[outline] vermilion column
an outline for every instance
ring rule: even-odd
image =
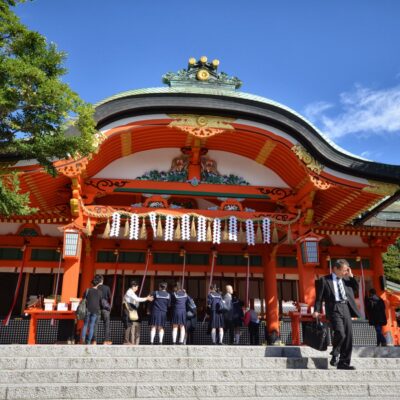
[[[309,306],[313,306],[315,301],[315,272],[313,266],[305,266],[302,261],[302,257],[301,252],[300,243],[296,243],[297,251],[297,262],[299,278],[299,298],[300,302],[308,304]]]
[[[84,257],[82,257],[82,270],[79,288],[79,293],[81,297],[87,288],[91,286],[91,282],[94,276],[95,272],[95,251],[92,247],[92,239],[86,239],[84,243],[85,244]]]
[[[277,246],[275,246],[270,255],[266,250],[263,255],[264,267],[264,287],[265,291],[266,313],[266,323],[268,336],[275,332],[279,336],[280,327],[279,322],[278,292],[277,289],[276,268],[277,270],[276,260],[276,256]]]
[[[80,268],[80,257],[76,259],[74,258],[68,258],[64,260],[64,269],[62,289],[61,296],[61,302],[69,302],[71,297],[77,297],[78,293],[78,289]]]
[[[384,276],[384,269],[382,255],[383,249],[378,246],[376,247],[372,247],[371,250],[373,274],[373,286],[376,291],[378,296],[381,296],[385,303],[386,309],[387,325],[382,328],[384,334],[391,330],[392,324],[391,312],[390,307],[390,302],[384,293],[384,290],[382,290],[380,278],[382,276]]]
[[[381,286],[380,276],[384,276],[384,269],[382,256],[382,252],[383,252],[381,247],[372,247],[371,249],[373,273],[373,286],[377,292],[379,296],[383,293]]]

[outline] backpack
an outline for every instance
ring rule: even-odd
[[[186,303],[186,310],[187,318],[192,318],[196,315],[197,311],[197,309],[196,305],[191,297],[188,296]]]
[[[84,297],[83,297],[78,306],[75,312],[75,313],[77,320],[84,320],[86,316],[87,312],[87,302],[86,298],[88,293],[88,290],[86,290]]]
[[[226,300],[221,299],[219,303],[218,303],[216,308],[218,313],[223,314],[224,314],[231,310],[230,309],[225,301]]]

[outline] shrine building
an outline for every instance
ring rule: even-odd
[[[241,80],[218,71],[219,60],[190,59],[187,68],[163,76],[164,87],[130,90],[110,97],[95,105],[97,127],[96,150],[90,157],[54,161],[58,176],[52,177],[34,160],[0,160],[18,173],[22,192],[29,192],[31,204],[38,212],[29,216],[2,217],[0,227],[0,315],[6,316],[15,299],[10,316],[13,320],[23,315],[26,302],[31,295],[58,296],[66,303],[82,294],[96,273],[103,274],[114,295],[112,315],[117,318],[121,316],[122,297],[133,277],[143,284],[142,294],[146,295],[163,280],[171,284],[180,279],[203,313],[210,281],[222,289],[230,283],[244,302],[255,307],[265,321],[267,335],[278,337],[285,303],[292,301],[312,307],[315,299],[315,279],[329,273],[335,259],[346,258],[360,281],[359,306],[363,311],[363,295],[373,286],[386,302],[389,322],[386,328],[398,345],[400,338],[394,310],[399,306],[400,293],[387,289],[381,255],[400,235],[400,223],[372,223],[376,216],[400,198],[400,166],[371,162],[340,149],[296,111],[266,98],[240,91]]]

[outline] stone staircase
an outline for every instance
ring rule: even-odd
[[[400,347],[377,348],[373,347],[359,347],[354,349],[352,364],[358,369],[354,371],[337,370],[328,365],[329,352],[319,352],[306,347],[199,346],[116,346],[50,345],[1,345],[0,350],[0,399],[187,399],[295,399],[333,399],[400,398]]]

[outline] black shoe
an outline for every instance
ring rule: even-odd
[[[330,365],[333,366],[338,366],[339,361],[339,357],[334,355],[332,355],[332,357],[330,361]]]
[[[337,366],[337,369],[348,370],[354,370],[357,369],[353,366],[348,365],[350,364],[340,364],[340,362]]]

